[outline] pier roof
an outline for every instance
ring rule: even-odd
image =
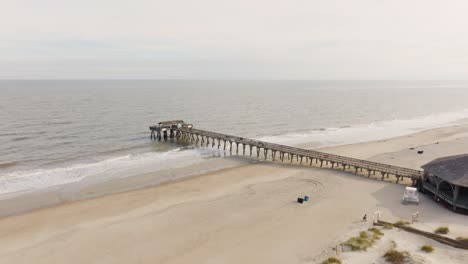
[[[459,186],[468,187],[468,154],[461,154],[463,155],[458,155],[439,158],[432,161],[422,166],[425,171],[437,176],[445,180],[446,181]]]

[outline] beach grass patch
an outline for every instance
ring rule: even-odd
[[[395,221],[394,225],[409,225],[410,223],[408,221],[400,220],[396,222]]]
[[[437,228],[434,232],[437,234],[448,234],[449,232],[449,228],[447,227],[441,227]]]
[[[353,237],[347,240],[344,244],[345,245],[350,247],[352,251],[363,251],[367,250],[367,248],[371,247],[375,242],[376,241],[380,239],[380,235],[377,234],[372,231],[371,232],[373,233],[369,234],[369,233],[365,231],[361,231],[357,237]]]
[[[389,223],[385,223],[383,227],[385,228],[383,229],[392,229],[393,228],[393,224]]]
[[[364,251],[371,246],[372,246],[373,243],[368,239],[363,238],[359,237],[352,237],[344,244],[350,246],[352,251],[360,251],[364,250]]]
[[[340,259],[336,257],[332,256],[334,257],[329,257],[329,258],[322,262],[322,264],[340,264],[342,263]]]
[[[368,229],[369,231],[376,235],[381,236],[385,234],[379,229],[375,227]]]
[[[405,251],[398,251],[393,249],[386,252],[383,257],[384,257],[386,261],[391,263],[394,264],[404,264],[409,254]]]
[[[369,237],[368,233],[365,231],[361,231],[359,237],[363,239],[368,239]]]
[[[372,235],[372,239],[375,241],[376,240],[380,240],[381,236],[377,234],[373,233]]]
[[[434,251],[434,248],[430,245],[426,245],[428,244],[424,245],[421,247],[421,250],[427,253],[430,253]]]

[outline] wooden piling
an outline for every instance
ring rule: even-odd
[[[390,174],[395,175],[398,183],[404,178],[409,178],[413,181],[422,177],[422,171],[415,170],[371,161],[357,159],[313,150],[309,150],[288,146],[276,144],[250,139],[233,136],[207,131],[192,128],[192,126],[186,124],[181,120],[176,121],[160,122],[159,125],[150,127],[151,132],[150,137],[151,140],[167,140],[171,139],[183,141],[197,146],[206,147],[210,146],[214,148],[216,144],[215,140],[218,141],[217,147],[219,150],[222,140],[223,144],[223,150],[226,150],[227,143],[229,142],[229,150],[232,155],[233,144],[236,144],[236,154],[238,154],[239,144],[242,144],[242,152],[245,156],[245,148],[249,145],[249,154],[252,155],[253,147],[257,147],[257,158],[259,158],[261,148],[263,148],[265,160],[268,158],[268,151],[271,151],[272,160],[276,161],[276,154],[279,153],[279,159],[284,163],[284,154],[288,155],[288,158],[292,164],[295,155],[298,162],[300,157],[300,164],[303,164],[304,158],[311,167],[315,158],[316,164],[320,161],[320,167],[324,167],[324,161],[328,168],[330,162],[332,168],[338,167],[342,166],[342,170],[350,169],[353,167],[356,174],[366,169],[368,178],[378,172],[382,174],[381,181],[386,175],[388,179]]]

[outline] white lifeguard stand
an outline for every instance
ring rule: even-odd
[[[406,187],[405,191],[403,195],[402,202],[404,204],[412,203],[419,204],[419,195],[417,189],[418,188],[410,187]]]

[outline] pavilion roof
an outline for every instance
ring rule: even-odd
[[[468,154],[461,154],[463,155],[458,155],[439,158],[432,161],[422,166],[425,171],[437,176],[441,178],[446,181],[459,186],[468,187]]]

